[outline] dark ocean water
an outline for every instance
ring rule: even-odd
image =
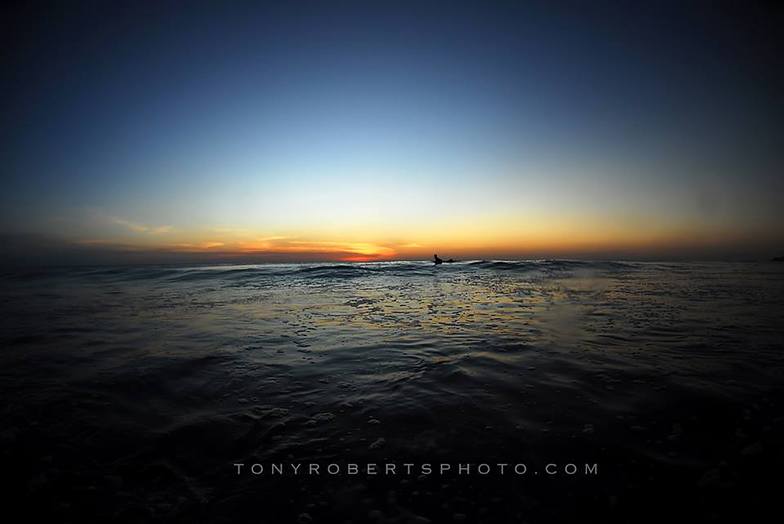
[[[555,261],[497,262],[433,264],[417,262],[193,267],[104,267],[13,271],[0,274],[0,393],[3,399],[0,437],[9,503],[56,522],[115,521],[128,522],[641,522],[677,516],[699,522],[744,518],[775,504],[784,468],[784,264],[767,263],[653,263]],[[526,475],[437,472],[438,464],[526,464]],[[348,464],[414,464],[414,474],[347,475]],[[271,464],[321,464],[319,475],[270,475]],[[342,468],[336,476],[322,471],[331,462]],[[584,474],[584,464],[598,465],[598,473]],[[263,464],[263,474],[250,473],[250,464]],[[419,468],[432,463],[436,471],[428,476]],[[567,464],[576,464],[578,475],[564,473]],[[234,463],[247,464],[238,476]],[[547,475],[548,463],[559,473]]]

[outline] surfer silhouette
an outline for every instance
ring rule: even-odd
[[[445,261],[440,258],[439,258],[437,254],[434,254],[434,263],[435,265],[439,265],[445,262],[448,263],[452,263],[456,261],[454,259],[450,259]]]

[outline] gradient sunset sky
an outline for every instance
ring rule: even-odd
[[[434,252],[453,258],[595,257],[606,258],[764,258],[784,254],[784,132],[782,11],[744,2],[727,7],[715,2],[593,2],[441,3],[300,1],[274,3],[65,2],[57,6],[3,7],[2,191],[0,195],[0,233],[7,257],[63,261],[288,260],[358,260],[430,258]]]

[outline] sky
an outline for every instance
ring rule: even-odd
[[[687,2],[300,2],[72,2],[3,7],[0,137],[0,239],[6,245],[1,258],[26,262],[129,263],[192,260],[294,261],[447,258],[764,258],[784,254],[784,102],[782,8],[753,3]]]

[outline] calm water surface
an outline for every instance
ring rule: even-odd
[[[178,267],[116,267],[12,271],[0,275],[0,392],[4,398],[2,438],[5,468],[15,483],[11,498],[44,516],[75,523],[91,516],[126,521],[226,522],[378,522],[649,521],[669,515],[666,503],[683,505],[682,515],[701,521],[733,519],[767,503],[783,468],[784,265],[771,263],[665,263],[534,261],[527,262],[397,263]],[[233,463],[526,463],[527,476],[480,475],[310,476],[306,478],[236,475]],[[599,464],[598,476],[539,475],[547,464]]]

